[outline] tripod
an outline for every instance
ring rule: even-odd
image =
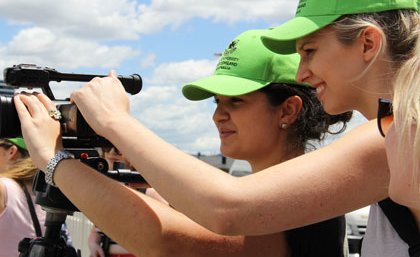
[[[67,245],[65,241],[61,236],[61,229],[66,219],[67,215],[72,215],[75,211],[79,211],[77,207],[73,205],[59,189],[45,183],[45,176],[42,171],[38,171],[33,182],[33,190],[36,194],[36,203],[40,205],[47,213],[45,223],[46,230],[44,237],[34,238],[25,238],[19,242],[19,257],[81,257],[80,250],[76,251],[73,247]],[[115,180],[122,182],[145,182],[144,178],[136,171],[122,170],[116,170],[108,171],[108,163],[103,159],[98,157],[96,150],[87,154],[90,150],[86,149],[78,150],[69,150],[84,163],[105,175]],[[87,157],[80,158],[80,156],[90,156],[96,156],[88,159]]]
[[[66,257],[81,257],[79,250],[78,252],[72,247],[67,245],[65,241],[61,236],[61,229],[66,219],[67,215],[71,215],[78,209],[56,188],[46,184],[44,173],[38,170],[34,180],[33,188],[36,193],[36,203],[40,204],[46,212],[45,226],[46,228],[44,237],[34,238],[35,239],[25,238],[19,242],[19,257],[57,257],[61,256]]]

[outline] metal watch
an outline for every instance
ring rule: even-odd
[[[45,180],[47,184],[54,186],[56,186],[53,180],[53,177],[56,167],[61,160],[73,158],[75,157],[70,153],[66,151],[62,150],[61,150],[57,152],[48,162],[45,173]]]

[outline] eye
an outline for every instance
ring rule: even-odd
[[[312,48],[306,47],[308,48],[304,48],[303,51],[305,56],[308,57],[312,55],[315,51],[315,50],[316,49]]]
[[[230,100],[232,103],[236,103],[243,102],[243,99],[236,97],[231,97]]]

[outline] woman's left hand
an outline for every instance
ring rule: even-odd
[[[62,148],[62,144],[60,132],[60,125],[59,121],[52,118],[49,114],[49,110],[56,110],[56,106],[48,97],[43,94],[19,94],[14,97],[14,101],[21,124],[22,134],[33,162],[40,170],[45,170],[49,160],[51,159],[58,150]]]

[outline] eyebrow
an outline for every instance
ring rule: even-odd
[[[298,51],[303,51],[304,46],[308,44],[313,42],[313,39],[311,38],[309,39],[308,39],[305,41],[299,46],[297,48]]]

